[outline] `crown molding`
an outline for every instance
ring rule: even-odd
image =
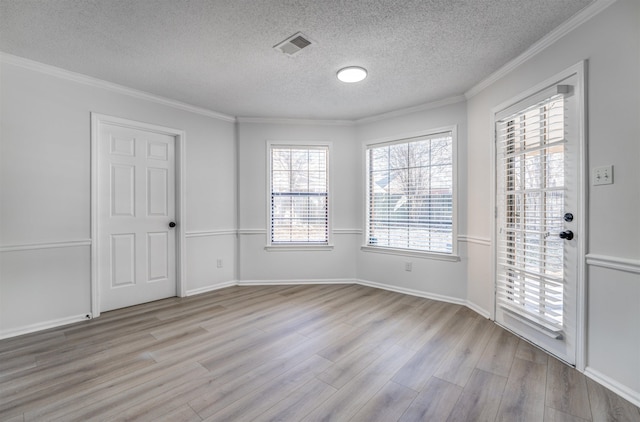
[[[355,123],[359,124],[372,122],[389,119],[390,118],[403,116],[418,112],[425,111],[461,102],[466,101],[466,97],[463,95],[450,97],[435,101],[425,103],[415,106],[395,110],[359,119],[355,120]]]
[[[524,52],[507,63],[495,72],[465,92],[464,96],[467,100],[473,97],[508,74],[527,61],[541,52],[572,31],[592,18],[617,1],[618,0],[597,0],[579,12],[535,43]]]
[[[312,119],[282,118],[256,117],[236,117],[237,121],[240,123],[275,124],[298,125],[316,125],[339,126],[351,126],[355,124],[355,122],[351,120],[326,120],[320,119],[316,120]]]
[[[236,122],[235,117],[167,98],[106,81],[39,62],[2,52],[0,52],[0,62],[20,67],[55,77],[94,87],[99,88],[155,103],[193,113],[229,122]]]

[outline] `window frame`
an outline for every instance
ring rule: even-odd
[[[364,142],[362,155],[364,172],[363,176],[364,192],[364,211],[365,215],[364,222],[362,251],[395,255],[447,261],[460,261],[458,251],[458,144],[457,125],[453,125],[430,129],[418,132],[404,134],[400,136],[390,137]],[[451,133],[452,143],[452,219],[452,248],[451,253],[373,245],[368,243],[370,222],[370,187],[369,183],[370,171],[368,157],[368,153],[371,148],[399,144],[404,144],[422,138],[428,138],[445,133]]]
[[[267,171],[266,184],[266,243],[265,250],[270,251],[329,251],[333,249],[332,210],[333,206],[332,183],[332,151],[333,147],[332,142],[326,141],[278,141],[268,140],[266,143],[266,167]],[[327,184],[327,242],[272,242],[272,207],[271,203],[272,199],[272,153],[273,149],[279,147],[296,149],[294,148],[308,149],[317,148],[322,149],[326,149],[327,155],[326,160]]]

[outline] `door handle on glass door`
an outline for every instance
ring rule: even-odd
[[[559,235],[560,238],[568,240],[572,240],[574,236],[573,232],[570,230],[566,230],[562,232]]]

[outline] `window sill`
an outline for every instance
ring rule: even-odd
[[[361,250],[365,252],[369,252],[386,254],[410,257],[439,260],[453,262],[457,262],[461,260],[458,255],[450,254],[445,254],[430,252],[426,252],[409,250],[369,246],[361,246]]]
[[[329,251],[333,250],[334,246],[332,245],[312,245],[296,244],[291,245],[267,245],[264,249],[269,252],[280,252],[303,251]]]

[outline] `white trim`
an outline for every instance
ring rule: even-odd
[[[467,235],[460,235],[459,234],[458,239],[459,242],[463,242],[475,244],[485,246],[491,246],[492,244],[491,238],[487,238]]]
[[[255,286],[278,285],[306,285],[313,284],[311,285],[322,284],[358,284],[356,280],[352,279],[282,279],[280,280],[242,280],[237,282],[237,286]]]
[[[459,202],[458,173],[458,125],[451,125],[449,126],[439,127],[372,140],[367,141],[362,144],[362,164],[364,169],[362,182],[365,187],[363,190],[363,202],[365,209],[365,217],[363,233],[365,237],[368,235],[369,217],[368,202],[369,196],[369,185],[368,181],[369,173],[369,169],[367,159],[367,152],[369,148],[380,146],[386,144],[406,143],[416,138],[429,138],[434,137],[440,134],[450,133],[452,140],[452,189],[453,193],[452,198],[452,249],[451,254],[442,254],[425,251],[426,252],[411,250],[407,251],[390,248],[383,248],[366,244],[361,247],[361,250],[365,251],[386,253],[409,256],[425,257],[450,261],[459,261],[458,250],[458,220],[459,213],[458,206]],[[392,252],[393,251],[402,251],[402,253]]]
[[[13,65],[62,79],[68,80],[93,87],[103,89],[121,94],[189,112],[225,121],[230,122],[235,122],[235,117],[178,101],[139,90],[131,88],[60,68],[9,54],[0,51],[0,61],[8,64]]]
[[[471,301],[467,300],[466,299],[465,305],[470,309],[487,319],[492,319],[491,314],[491,313],[480,306]]]
[[[92,319],[91,313],[78,315],[47,321],[37,323],[21,327],[0,331],[0,339],[3,339],[13,337],[54,328]]]
[[[360,249],[364,252],[369,252],[393,255],[412,257],[445,261],[456,262],[461,260],[459,256],[455,254],[441,254],[433,252],[404,249],[389,248],[377,246],[362,245]]]
[[[352,228],[345,228],[341,229],[335,229],[334,228],[333,233],[339,235],[362,235],[363,233],[364,232],[360,229]]]
[[[31,250],[49,249],[60,248],[65,248],[87,246],[91,246],[92,242],[91,239],[83,239],[81,240],[60,241],[54,242],[47,242],[27,244],[8,245],[0,246],[0,252],[9,252]]]
[[[466,97],[463,95],[459,95],[421,104],[416,106],[403,108],[355,120],[356,124],[369,123],[407,115],[420,112],[434,109],[461,102],[466,101]]]
[[[640,274],[640,260],[594,254],[586,254],[586,261],[587,265],[632,273],[636,274]]]
[[[435,300],[450,303],[467,306],[466,300],[448,296],[425,292],[423,291],[395,286],[361,279],[357,279],[355,283],[365,286],[372,287],[403,294]]]
[[[333,229],[333,234],[340,235],[362,235],[363,233],[362,229],[352,228],[344,228],[340,229]],[[240,229],[236,231],[240,235],[267,235],[267,229],[259,229],[255,228],[253,229]]]
[[[184,297],[186,293],[186,239],[185,235],[186,217],[186,135],[184,131],[153,124],[145,123],[91,112],[91,236],[92,240],[91,249],[91,310],[94,318],[100,316],[99,288],[98,279],[98,227],[99,223],[98,218],[98,153],[99,127],[103,124],[109,124],[155,132],[175,137],[175,217],[178,224],[176,228],[176,293],[178,297]]]
[[[185,295],[187,297],[205,293],[225,288],[237,286],[238,284],[237,280],[234,280],[212,285],[198,288],[185,291]]]
[[[316,250],[327,250],[327,248],[333,248],[333,194],[334,181],[333,160],[333,141],[306,140],[292,141],[283,141],[267,140],[265,156],[266,158],[266,186],[265,194],[267,199],[266,204],[266,245],[265,250],[282,250],[288,246],[297,250],[311,250],[320,246],[322,248]],[[327,235],[326,244],[321,245],[313,244],[306,245],[305,243],[287,245],[287,244],[272,243],[271,234],[271,199],[272,193],[271,188],[272,176],[272,150],[278,147],[293,148],[297,148],[321,149],[326,151],[326,174],[328,179],[327,190],[327,199],[328,203],[327,216]]]
[[[234,229],[223,229],[219,230],[199,231],[185,232],[185,238],[202,237],[224,236],[229,235],[237,235],[238,231]]]
[[[575,29],[595,16],[614,3],[617,0],[597,0],[586,7],[546,35],[531,46],[521,54],[504,65],[495,72],[465,92],[464,96],[467,100],[470,99],[508,74],[524,63],[538,54]]]
[[[306,252],[315,251],[319,252],[332,251],[334,247],[333,244],[321,244],[317,245],[309,244],[270,244],[272,245],[265,246],[264,250],[271,252],[286,252],[299,251]]]
[[[267,234],[267,230],[265,229],[239,229],[238,232],[239,235],[265,235]]]
[[[609,389],[621,397],[627,400],[636,406],[640,408],[640,392],[635,391],[612,378],[596,370],[591,367],[587,366],[583,372],[587,376],[599,384]]]
[[[274,124],[289,125],[310,125],[343,126],[353,126],[356,121],[348,120],[323,120],[287,118],[252,117],[237,117],[237,121],[240,123]]]

